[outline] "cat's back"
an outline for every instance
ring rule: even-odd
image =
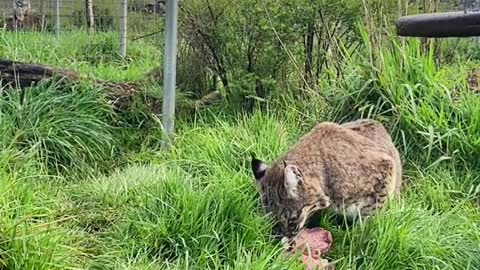
[[[401,172],[401,165],[398,152],[392,142],[390,136],[382,124],[373,120],[361,120],[342,124],[338,124],[331,122],[322,122],[318,124],[309,132],[302,137],[295,146],[291,148],[284,158],[304,168],[310,179],[315,179],[323,186],[333,199],[349,199],[371,193],[384,188],[387,194],[393,194],[399,191]]]
[[[379,127],[374,127],[368,130],[369,137],[359,133],[358,128],[365,130],[365,127],[358,127],[357,125],[345,126],[331,122],[321,122],[313,127],[310,132],[306,134],[291,148],[287,154],[290,158],[303,159],[311,159],[315,157],[337,156],[341,159],[351,159],[356,154],[367,149],[374,151],[381,151],[387,148],[382,145],[387,144],[388,139],[383,138],[389,134],[385,132]]]
[[[369,119],[360,119],[353,121],[344,123],[339,126],[343,127],[353,131],[358,134],[357,135],[365,137],[371,140],[376,144],[380,146],[393,155],[394,150],[396,150],[390,135],[386,129],[385,129],[384,125],[379,122],[375,120]]]
[[[343,123],[341,126],[356,132],[359,136],[363,136],[371,140],[379,147],[394,159],[395,163],[395,182],[396,192],[398,193],[401,187],[402,173],[402,164],[399,152],[392,140],[391,136],[385,128],[383,124],[375,120],[369,119],[360,119],[354,121]]]

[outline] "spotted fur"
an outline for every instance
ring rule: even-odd
[[[372,215],[382,208],[387,200],[400,192],[402,172],[400,156],[392,141],[391,137],[381,123],[373,120],[362,119],[346,123],[341,125],[329,122],[324,122],[317,125],[305,135],[286,153],[276,161],[269,165],[252,156],[252,168],[262,200],[262,204],[266,212],[272,214],[277,221],[279,233],[284,236],[292,236],[302,229],[310,216],[320,210],[328,208],[348,218],[363,217]]]

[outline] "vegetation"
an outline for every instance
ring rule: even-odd
[[[477,44],[469,40],[433,40],[401,39],[392,34],[393,20],[408,9],[411,13],[415,6],[398,6],[397,1],[303,1],[194,1],[181,8],[178,89],[180,96],[175,140],[172,149],[162,149],[158,116],[140,105],[118,113],[106,102],[104,90],[85,85],[67,85],[48,82],[24,91],[2,87],[0,105],[0,269],[303,269],[296,259],[285,257],[279,245],[269,237],[271,222],[261,211],[249,165],[251,150],[264,160],[273,160],[319,121],[346,121],[360,117],[370,117],[383,122],[391,133],[401,153],[405,170],[402,196],[373,219],[349,226],[336,223],[332,213],[322,214],[316,222],[333,233],[334,245],[327,257],[340,269],[480,269],[480,94],[474,83],[468,83],[467,76],[479,64]],[[161,72],[147,79],[146,74],[159,67],[161,46],[141,40],[130,43],[128,60],[116,56],[117,41],[115,34],[106,32],[90,36],[80,31],[63,34],[58,40],[47,33],[21,33],[0,32],[0,57],[62,66],[99,79],[122,82],[143,81],[144,90],[161,95]],[[221,92],[224,98],[219,104],[194,110],[187,104],[215,90]]]

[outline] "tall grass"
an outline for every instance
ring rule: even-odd
[[[332,231],[334,240],[333,250],[326,257],[342,269],[480,269],[480,210],[479,144],[480,132],[480,97],[467,88],[462,77],[466,68],[460,63],[449,65],[436,61],[432,47],[425,52],[418,41],[401,41],[383,34],[380,47],[369,37],[372,33],[363,29],[362,47],[354,54],[346,51],[340,60],[345,72],[326,74],[317,88],[299,95],[293,87],[269,98],[257,109],[247,113],[232,112],[242,104],[229,103],[179,120],[173,148],[166,150],[154,149],[149,141],[157,135],[158,129],[138,128],[129,122],[142,123],[142,111],[123,118],[129,128],[120,130],[118,115],[114,115],[98,89],[48,84],[22,92],[4,90],[0,105],[0,133],[2,137],[0,166],[0,269],[303,269],[296,259],[283,256],[280,246],[270,238],[271,220],[262,213],[249,165],[251,151],[267,162],[273,161],[318,121],[345,121],[360,117],[376,118],[386,124],[400,150],[404,164],[404,184],[401,197],[391,203],[376,217],[351,225],[338,224],[330,211],[321,212],[316,224]],[[98,172],[118,166],[117,157],[127,151],[131,164],[124,164],[108,175],[98,176]],[[116,61],[107,56],[98,63],[85,64],[89,70],[102,69],[102,62],[114,69]],[[41,58],[46,51],[19,49],[19,55]],[[63,65],[63,55],[58,51],[45,58]],[[126,81],[130,74],[120,72],[108,77]],[[72,63],[81,67],[81,56],[76,55]],[[7,55],[15,55],[13,47],[6,46]],[[78,181],[60,181],[65,174]]]
[[[15,149],[19,151],[33,152],[38,160],[52,173],[80,173],[91,174],[100,169],[105,161],[111,160],[115,146],[115,139],[113,135],[113,129],[111,125],[113,115],[111,109],[102,98],[102,93],[94,89],[71,85],[59,92],[56,85],[48,83],[30,90],[20,91],[5,89],[4,97],[0,101],[0,131],[3,150]]]
[[[175,148],[152,157],[149,165],[137,165],[118,172],[106,178],[79,184],[70,191],[76,207],[81,206],[87,214],[93,208],[98,215],[77,224],[85,228],[96,227],[101,252],[91,263],[110,269],[116,268],[104,265],[115,260],[115,267],[129,265],[143,265],[147,262],[169,269],[284,269],[301,269],[294,259],[283,258],[280,248],[269,237],[271,225],[268,218],[263,216],[248,167],[248,152],[240,149],[253,150],[266,161],[271,161],[299,136],[295,129],[299,124],[279,120],[279,115],[258,112],[253,115],[241,115],[234,119],[216,118],[214,125],[209,117],[199,119],[195,125],[188,124],[175,144]],[[402,198],[390,204],[382,213],[366,222],[347,227],[336,225],[334,215],[328,212],[321,214],[318,225],[333,231],[334,247],[328,258],[337,262],[337,269],[475,269],[479,266],[478,255],[479,242],[478,223],[480,216],[477,208],[479,176],[474,172],[457,171],[446,165],[428,169],[407,162],[405,181]],[[266,149],[259,145],[270,145]]]
[[[55,213],[60,207],[59,203],[49,185],[43,182],[39,185],[40,180],[44,180],[45,175],[42,169],[35,165],[36,161],[22,153],[16,153],[12,150],[7,152],[1,152],[0,167],[0,269],[64,269],[78,264],[82,255],[78,247],[81,239],[77,237],[74,231],[62,226],[62,223],[70,217],[55,217]],[[18,160],[18,156],[24,156],[23,163],[14,167],[18,170],[11,171],[12,159]]]

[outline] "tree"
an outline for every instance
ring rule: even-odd
[[[86,0],[86,12],[87,28],[89,33],[93,33],[94,31],[94,21],[93,4],[93,0]]]

